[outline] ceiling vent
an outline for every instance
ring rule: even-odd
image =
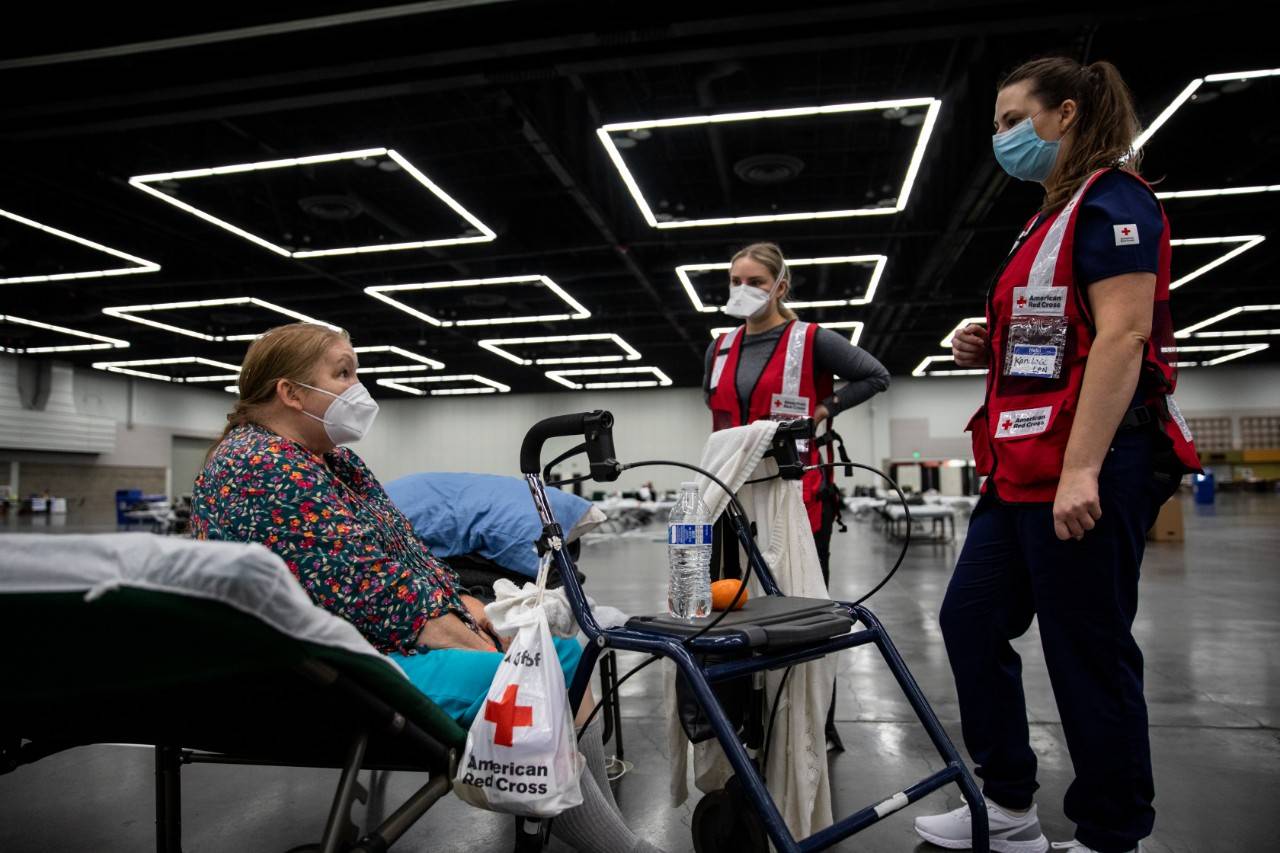
[[[790,155],[780,154],[760,154],[741,159],[734,164],[733,169],[738,178],[749,184],[766,186],[780,184],[794,179],[803,171],[805,164],[801,159]]]

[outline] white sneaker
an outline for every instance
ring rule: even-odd
[[[1067,842],[1055,842],[1051,845],[1051,849],[1069,851],[1069,853],[1099,853],[1074,839]],[[1141,842],[1135,848],[1127,853],[1141,853]]]
[[[1035,804],[1023,815],[1014,815],[987,801],[986,806],[989,830],[990,850],[996,853],[1046,853],[1049,849],[1049,843],[1041,831]],[[946,814],[917,817],[914,821],[915,831],[926,841],[943,848],[963,850],[972,848],[971,810],[967,804]]]

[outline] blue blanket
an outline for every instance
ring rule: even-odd
[[[466,473],[421,473],[406,476],[386,484],[385,488],[392,500],[409,519],[418,535],[436,555],[444,557],[476,553],[506,568],[536,578],[539,561],[533,543],[540,536],[541,526],[525,480],[513,477]],[[590,501],[551,487],[547,491],[553,513],[566,533],[578,524],[591,507]]]

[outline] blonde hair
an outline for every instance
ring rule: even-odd
[[[787,296],[791,295],[791,282],[789,269],[781,249],[777,244],[770,242],[759,242],[748,245],[736,252],[731,259],[731,265],[740,259],[746,257],[766,267],[775,280],[782,278],[786,280],[788,284]],[[797,314],[781,300],[777,303],[779,314],[787,320],[797,320]]]
[[[339,340],[350,341],[346,331],[316,324],[300,322],[272,328],[251,343],[243,360],[238,379],[239,398],[227,416],[227,423],[220,437],[210,450],[211,454],[234,428],[251,423],[257,423],[263,409],[275,396],[277,379],[311,382],[327,350]]]
[[[1026,62],[1004,78],[997,91],[1019,82],[1028,81],[1031,96],[1048,109],[1056,108],[1069,99],[1076,103],[1078,112],[1074,123],[1075,137],[1063,161],[1059,163],[1045,185],[1046,195],[1043,210],[1052,210],[1070,199],[1088,177],[1100,169],[1118,167],[1139,177],[1143,152],[1133,150],[1132,144],[1141,131],[1131,91],[1114,65],[1103,60],[1085,66],[1070,57],[1047,57]]]

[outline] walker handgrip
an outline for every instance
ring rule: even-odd
[[[611,428],[613,421],[612,415],[606,411],[596,411],[551,417],[538,422],[529,429],[523,440],[520,453],[520,462],[521,472],[525,474],[537,474],[540,469],[540,456],[543,445],[548,439],[566,436],[582,436],[594,428],[607,431]]]

